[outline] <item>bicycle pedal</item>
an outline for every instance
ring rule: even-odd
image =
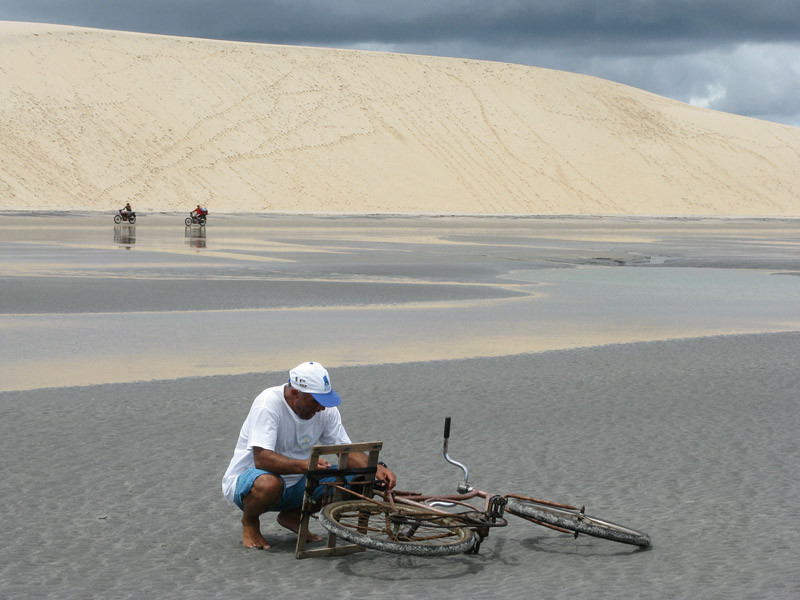
[[[465,554],[473,554],[477,555],[479,552],[480,547],[482,540],[483,539],[478,539],[475,543],[470,549],[465,552]]]

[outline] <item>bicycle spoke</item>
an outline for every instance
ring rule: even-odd
[[[453,517],[418,509],[414,507],[394,510],[387,504],[359,501],[345,501],[325,507],[320,515],[320,522],[328,529],[337,535],[363,546],[396,553],[418,555],[444,555],[464,552],[470,549],[473,543],[473,533]]]

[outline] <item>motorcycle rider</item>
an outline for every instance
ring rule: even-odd
[[[199,203],[197,206],[191,213],[192,218],[195,219],[199,218],[202,215],[207,214],[207,210],[203,209]]]
[[[123,209],[120,210],[120,213],[126,221],[128,219],[132,211],[132,209],[130,203],[128,202]]]

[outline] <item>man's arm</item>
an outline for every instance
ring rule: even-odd
[[[396,484],[396,475],[390,470],[382,465],[377,466],[376,478],[384,481],[387,483],[388,489],[393,489]],[[349,466],[357,468],[362,468],[367,466],[368,460],[368,456],[364,453],[354,452],[349,454]]]
[[[259,447],[254,447],[253,450],[255,467],[277,475],[290,474],[305,474],[309,467],[309,460],[303,459],[293,459],[272,451]],[[396,484],[396,476],[391,470],[381,465],[377,465],[376,478],[385,481],[389,489],[393,489]],[[368,458],[366,454],[358,452],[349,453],[349,466],[357,468],[367,467]],[[318,469],[326,469],[331,466],[329,462],[319,457],[318,464]]]
[[[293,459],[273,451],[259,447],[253,447],[253,454],[255,467],[277,475],[290,474],[305,474],[308,470],[310,461],[307,459]],[[330,467],[330,463],[325,460],[320,458],[318,462],[318,468],[323,469]]]

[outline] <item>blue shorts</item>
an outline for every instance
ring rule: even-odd
[[[268,512],[274,511],[278,512],[302,507],[303,498],[306,484],[306,476],[304,475],[293,485],[288,487],[284,484],[282,496],[277,503],[269,508]],[[268,471],[255,468],[250,468],[237,476],[234,501],[239,508],[243,510],[243,500],[249,493],[256,479],[263,474],[272,474]],[[312,497],[315,501],[319,501],[329,486],[319,485],[312,491]],[[322,478],[321,483],[335,481],[336,477]],[[351,475],[344,477],[349,483],[355,476]],[[335,469],[336,465],[330,467]]]

